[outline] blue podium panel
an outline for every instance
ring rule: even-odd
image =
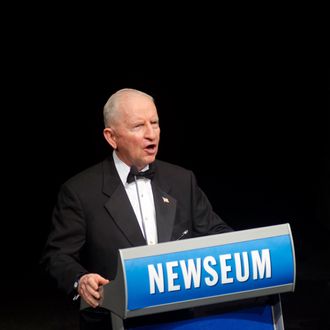
[[[199,329],[204,329],[213,330],[217,329],[236,330],[246,329],[265,330],[284,330],[284,325],[281,307],[280,295],[279,294],[257,298],[246,299],[239,301],[215,304],[193,308],[149,315],[145,315],[134,318],[126,319],[125,324],[121,329],[128,330],[160,330],[167,329],[172,330]]]
[[[277,287],[294,282],[294,261],[292,257],[291,238],[287,235],[246,241],[171,253],[167,253],[151,256],[125,260],[124,267],[126,275],[128,310],[133,310],[197,299],[233,294],[273,287]]]
[[[238,311],[206,316],[172,322],[170,321],[157,324],[149,324],[149,325],[127,328],[127,330],[172,330],[176,329],[185,330],[199,330],[203,329],[214,330],[218,329],[235,330],[272,330],[277,329],[275,325],[275,321],[273,318],[273,312],[271,304],[262,306],[247,308]]]
[[[217,302],[237,300],[282,292],[293,291],[295,280],[295,262],[293,244],[289,224],[281,225],[228,233],[159,244],[154,246],[147,246],[120,250],[121,267],[124,275],[125,303],[126,317],[131,317],[158,312],[205,305]]]

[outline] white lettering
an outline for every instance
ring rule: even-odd
[[[164,292],[164,281],[163,268],[161,263],[158,263],[157,266],[157,270],[156,270],[154,265],[150,264],[149,266],[148,264],[149,282],[150,294],[155,294],[156,292],[155,284],[156,284],[159,292],[162,293]]]
[[[222,284],[233,283],[233,278],[229,278],[228,275],[228,274],[231,270],[232,267],[229,265],[227,265],[226,261],[232,259],[231,254],[225,254],[219,256],[220,258],[221,276],[221,282]]]
[[[253,272],[253,278],[254,280],[258,279],[258,272],[259,274],[259,278],[262,279],[264,278],[266,272],[266,278],[270,278],[271,276],[271,266],[270,253],[269,249],[262,249],[261,254],[262,252],[262,254],[261,258],[258,250],[255,250],[251,251],[252,262]]]
[[[178,266],[178,261],[172,261],[166,263],[166,267],[168,280],[168,290],[169,292],[173,291],[177,291],[180,290],[180,285],[175,285],[174,282],[178,277],[178,273],[173,272],[173,268]]]
[[[208,256],[204,258],[203,263],[204,270],[209,274],[212,276],[210,277],[205,277],[205,282],[207,286],[213,286],[217,284],[219,276],[215,269],[210,266],[210,264],[212,265],[216,265],[216,260],[215,258],[211,256]]]
[[[192,280],[193,278],[194,288],[200,287],[201,277],[201,258],[197,258],[196,261],[196,265],[193,259],[188,259],[187,261],[188,265],[186,264],[186,260],[181,260],[180,263],[181,268],[185,286],[185,289],[190,289]]]
[[[234,256],[236,268],[236,277],[239,282],[244,282],[248,280],[249,276],[249,267],[248,256],[247,252],[242,252],[243,261],[244,267],[244,275],[242,275],[242,265],[240,255],[240,253],[234,253]]]
[[[270,249],[257,250],[238,252],[219,255],[219,261],[213,256],[208,256],[188,259],[168,261],[164,264],[160,263],[148,265],[149,283],[149,290],[150,294],[169,292],[181,290],[181,285],[187,290],[194,288],[200,288],[203,284],[210,287],[219,284],[227,284],[235,282],[247,282],[252,275],[253,280],[263,279],[272,277],[272,271],[270,253]],[[166,270],[162,268],[165,266]]]

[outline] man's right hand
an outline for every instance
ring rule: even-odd
[[[89,273],[84,275],[79,279],[78,292],[83,300],[89,305],[94,308],[99,306],[103,297],[103,285],[105,285],[109,283],[109,281],[98,274],[93,273]]]

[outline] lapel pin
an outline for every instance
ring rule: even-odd
[[[161,197],[163,198],[163,202],[165,203],[169,203],[169,199],[165,197]]]

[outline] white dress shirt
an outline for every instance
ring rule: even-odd
[[[140,178],[130,183],[127,183],[127,177],[130,171],[130,167],[128,166],[118,158],[115,151],[113,151],[113,155],[115,166],[122,182],[134,211],[142,232],[145,238],[148,245],[152,245],[158,242],[156,222],[156,213],[155,209],[152,189],[151,184],[151,180],[146,178]],[[148,170],[149,166],[147,165],[142,171]]]

